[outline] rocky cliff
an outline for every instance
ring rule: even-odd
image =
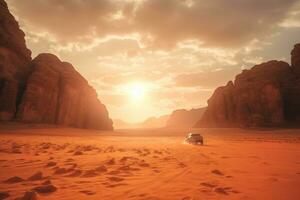
[[[31,52],[27,49],[25,44],[24,33],[19,29],[19,25],[14,18],[9,12],[8,8],[6,4],[3,0],[0,0],[0,120],[13,120],[16,110],[16,104],[18,104],[18,99],[21,94],[24,87],[26,78],[29,71],[28,63],[31,61]]]
[[[173,111],[166,123],[166,127],[173,128],[192,128],[201,118],[206,108],[197,108],[199,109],[194,109],[188,110],[182,109]]]
[[[40,54],[31,61],[31,52],[27,48],[25,43],[24,34],[19,28],[18,24],[10,13],[4,0],[0,0],[0,121],[9,121],[14,120],[23,122],[38,123],[45,123],[54,124],[84,128],[90,128],[107,130],[112,129],[112,122],[109,118],[106,108],[98,99],[95,91],[88,83],[74,68],[71,64],[59,60],[55,55],[49,54]]]
[[[300,44],[296,44],[291,54],[291,67],[288,63],[281,61],[271,61],[257,65],[249,70],[245,70],[235,78],[234,82],[230,82],[225,86],[217,88],[209,100],[207,109],[200,121],[197,122],[196,127],[256,127],[289,126],[300,126]]]

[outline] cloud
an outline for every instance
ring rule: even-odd
[[[205,88],[214,89],[219,86],[226,84],[229,81],[233,79],[235,74],[237,74],[240,70],[241,69],[231,68],[227,68],[225,69],[221,68],[219,69],[215,69],[214,71],[202,72],[187,73],[178,75],[174,80],[174,84],[178,87],[193,87],[200,86],[201,88]]]
[[[300,27],[300,1],[298,1],[290,10],[287,15],[287,16],[284,20],[280,25],[280,26],[289,28],[292,27]]]
[[[201,0],[65,0],[7,0],[9,7],[17,17],[22,29],[25,30],[27,46],[33,51],[33,57],[42,52],[49,52],[58,55],[62,60],[70,62],[89,82],[96,90],[101,101],[107,106],[112,117],[139,121],[150,116],[157,116],[170,113],[174,110],[180,108],[190,108],[204,106],[215,88],[225,84],[243,69],[251,67],[255,64],[272,59],[283,59],[288,61],[290,56],[290,50],[299,39],[299,20],[300,0],[215,0],[211,1]],[[119,88],[123,85],[135,81],[149,83],[153,86],[149,91],[149,96],[144,104],[136,105],[130,102],[127,94],[120,92]]]
[[[299,16],[291,11],[297,0],[225,0],[216,0],[212,1],[198,0],[145,0],[141,1],[101,0],[91,0],[87,1],[81,0],[28,0],[24,1],[14,0],[8,0],[9,4],[20,18],[21,22],[27,27],[38,32],[47,32],[54,37],[60,42],[77,42],[88,43],[96,37],[101,38],[111,35],[117,35],[138,34],[142,43],[148,48],[163,49],[174,48],[178,42],[191,39],[196,39],[206,46],[225,47],[235,47],[243,45],[258,37],[264,36],[285,19],[286,15]]]

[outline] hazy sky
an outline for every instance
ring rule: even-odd
[[[89,82],[97,91],[99,98],[107,107],[112,118],[118,118],[128,121],[140,121],[151,116],[157,116],[170,113],[173,109],[184,108],[188,109],[205,106],[208,99],[216,87],[223,85],[234,77],[241,70],[271,59],[281,59],[289,62],[290,56],[290,51],[295,43],[300,42],[300,0],[294,0],[135,0],[7,0],[10,9],[16,17],[26,34],[27,45],[33,51],[33,57],[42,52],[49,52],[58,55],[62,60],[70,62]]]

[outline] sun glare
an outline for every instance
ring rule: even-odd
[[[140,101],[144,99],[146,94],[146,88],[144,84],[142,83],[132,83],[128,85],[127,92],[131,100],[135,102]]]

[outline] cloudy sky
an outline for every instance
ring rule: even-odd
[[[62,60],[70,62],[89,82],[97,91],[100,100],[107,106],[112,118],[117,118],[132,122],[141,121],[151,116],[158,116],[169,113],[175,109],[184,108],[188,109],[205,106],[208,99],[216,87],[223,85],[242,70],[267,60],[273,59],[289,61],[290,57],[290,51],[295,43],[300,42],[300,0],[215,0],[211,1],[203,0],[62,0],[7,0],[10,9],[16,17],[25,33],[28,47],[32,50],[33,57],[42,52],[49,52],[58,55]]]

